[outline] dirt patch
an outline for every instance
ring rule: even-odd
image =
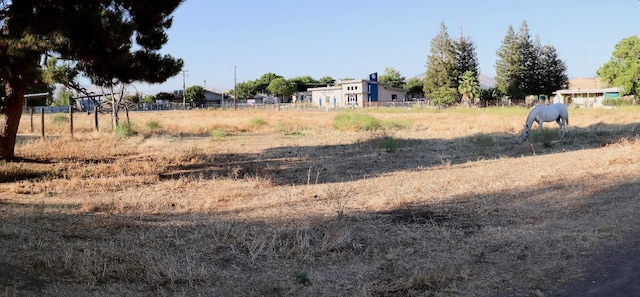
[[[637,296],[640,291],[640,241],[639,236],[632,236],[633,239],[619,245],[608,248],[602,252],[594,256],[589,265],[591,268],[582,279],[559,289],[557,294],[549,295],[556,297],[598,297],[602,296],[615,297]]]
[[[48,282],[34,275],[28,271],[18,266],[2,262],[0,262],[0,287],[7,288],[8,291],[10,287],[11,288],[24,291],[38,292],[42,292]]]

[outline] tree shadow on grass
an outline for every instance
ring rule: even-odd
[[[637,192],[640,188],[637,176],[611,183],[609,187],[590,192],[569,204],[563,198],[575,189],[576,179],[554,180],[540,187],[517,189],[517,194],[501,191],[484,193],[481,198],[471,194],[455,195],[437,203],[418,203],[372,212],[346,212],[345,216],[302,217],[299,224],[287,213],[277,217],[234,218],[233,214],[223,217],[220,212],[176,214],[168,210],[146,214],[104,214],[98,209],[71,215],[58,211],[32,212],[29,204],[12,204],[12,211],[2,216],[5,227],[0,234],[0,243],[5,249],[0,260],[0,284],[22,293],[46,292],[49,285],[54,282],[59,290],[78,290],[77,284],[87,285],[89,291],[113,289],[128,295],[139,293],[163,295],[208,292],[214,291],[221,295],[279,295],[284,292],[296,292],[298,296],[356,295],[365,293],[369,296],[428,295],[448,290],[458,292],[463,296],[527,296],[537,291],[549,296],[576,296],[569,293],[597,291],[602,296],[630,296],[608,294],[607,284],[617,285],[616,292],[633,294],[639,280],[624,273],[637,266],[640,260],[635,254],[610,252],[622,266],[613,267],[598,255],[609,249],[608,242],[637,234],[628,232],[640,223],[637,214]],[[301,286],[296,282],[298,274],[307,272],[312,285]],[[572,281],[581,279],[598,282],[580,287],[572,286]],[[48,207],[71,209],[79,206],[54,204]],[[588,278],[592,269],[597,272],[596,279]],[[199,274],[182,267],[197,268]],[[14,224],[21,228],[9,228]]]
[[[379,176],[386,173],[410,170],[421,170],[461,164],[483,160],[503,158],[514,158],[595,148],[638,138],[640,124],[618,125],[598,123],[585,128],[570,128],[565,137],[561,140],[553,136],[557,128],[550,129],[552,137],[544,137],[537,142],[533,136],[529,141],[523,142],[519,134],[494,133],[490,134],[479,134],[453,139],[410,139],[398,138],[378,132],[372,132],[368,138],[349,144],[309,146],[290,146],[269,148],[257,154],[218,154],[194,164],[179,164],[171,166],[159,174],[160,179],[170,179],[191,178],[196,179],[229,178],[237,179],[257,177],[269,179],[278,184],[317,184],[349,181]],[[0,183],[24,180],[35,180],[52,175],[51,171],[23,168],[8,171],[0,176]],[[29,159],[18,159],[13,163],[52,164],[61,160]],[[112,163],[114,158],[97,160],[68,160],[73,162],[96,163]]]
[[[272,179],[275,183],[292,185],[343,182],[379,176],[386,173],[410,170],[421,170],[443,166],[459,165],[464,163],[502,158],[515,158],[596,148],[624,141],[637,139],[640,131],[640,124],[622,125],[597,124],[589,127],[570,129],[564,138],[560,139],[556,136],[536,141],[522,141],[520,135],[500,133],[490,134],[480,134],[454,139],[404,139],[373,132],[369,138],[351,144],[308,146],[291,146],[270,148],[258,154],[215,154],[210,160],[194,164],[170,166],[166,171],[160,174],[160,179],[199,178],[199,179],[260,177]],[[554,136],[558,128],[551,129]]]

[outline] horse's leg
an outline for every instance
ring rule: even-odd
[[[556,121],[559,126],[559,134],[560,138],[563,138],[564,134],[564,124],[562,120],[562,117],[559,117]]]

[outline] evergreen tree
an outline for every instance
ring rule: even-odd
[[[531,60],[531,64],[528,68],[528,79],[531,83],[528,84],[527,90],[527,94],[532,95],[542,95],[544,77],[546,76],[546,71],[543,66],[542,55],[542,46],[540,41],[539,36],[536,35],[534,39],[530,43],[531,45],[530,50]]]
[[[451,94],[450,89],[455,90],[455,86],[457,85],[456,66],[454,45],[448,34],[446,26],[443,21],[440,25],[440,30],[437,35],[433,38],[430,44],[430,55],[427,57],[426,74],[424,81],[424,92],[427,97],[437,99],[434,97],[438,94],[447,94],[446,102],[451,102]],[[439,91],[435,91],[441,88],[447,89]]]
[[[509,26],[507,33],[497,53],[498,58],[495,65],[497,87],[502,93],[511,98],[521,99],[528,95],[545,95],[549,97],[555,90],[566,88],[568,81],[566,72],[567,68],[564,62],[560,60],[554,47],[550,45],[542,46],[537,36],[532,41],[526,21],[523,21],[518,34],[514,32],[513,27]]]
[[[567,66],[558,56],[556,49],[550,45],[546,45],[541,48],[539,60],[541,72],[542,74],[540,80],[540,88],[537,93],[539,94],[543,94],[550,98],[554,92],[560,89],[566,89],[568,86]]]
[[[525,93],[521,88],[522,82],[521,73],[522,69],[520,67],[522,59],[520,48],[519,49],[518,37],[515,33],[513,26],[510,25],[500,47],[496,53],[497,57],[495,66],[496,72],[496,86],[501,93],[511,98],[524,98]]]
[[[457,81],[460,82],[463,76],[467,71],[471,72],[473,77],[477,80],[479,73],[479,63],[477,57],[475,45],[471,39],[472,38],[464,37],[461,32],[460,38],[454,42],[456,69]]]
[[[520,28],[517,39],[517,43],[521,59],[519,65],[521,81],[520,88],[524,93],[525,95],[534,94],[538,94],[540,74],[539,63],[538,59],[540,50],[540,45],[539,40],[536,42],[532,41],[526,21],[523,21]]]

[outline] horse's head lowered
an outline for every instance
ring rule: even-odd
[[[531,132],[531,126],[527,124],[525,124],[522,136],[523,137],[523,141],[526,141],[529,136]]]

